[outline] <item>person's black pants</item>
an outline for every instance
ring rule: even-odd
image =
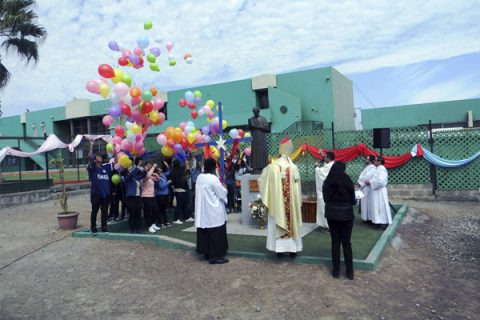
[[[158,210],[157,203],[155,197],[144,197],[142,198],[143,202],[143,211],[144,215],[145,223],[147,227],[148,228],[155,223],[159,223],[158,214]]]
[[[140,233],[141,223],[141,217],[142,201],[140,197],[138,196],[130,196],[132,197],[127,197],[125,198],[128,211],[129,215],[129,222],[130,228],[132,233]]]
[[[231,184],[227,184],[227,201],[228,199],[227,207],[231,213],[234,209],[235,205],[235,183]]]
[[[107,198],[102,198],[100,195],[96,194],[91,194],[91,203],[92,207],[91,216],[91,229],[92,231],[96,230],[96,223],[98,210],[100,209],[101,213],[101,225],[102,231],[107,231],[108,209],[109,204],[109,200],[107,196]]]
[[[169,199],[169,195],[157,195],[156,198],[158,209],[159,214],[158,216],[160,225],[164,225],[168,222],[167,219],[166,211],[168,206]]]
[[[328,219],[328,222],[331,239],[331,249],[333,268],[333,272],[340,272],[340,244],[342,244],[343,249],[347,275],[353,275],[353,260],[352,249],[350,240],[353,227],[353,220],[345,221],[337,221]]]
[[[191,216],[191,207],[190,202],[191,198],[189,190],[184,192],[175,192],[176,201],[175,216],[175,220],[179,220],[184,221],[190,218]]]

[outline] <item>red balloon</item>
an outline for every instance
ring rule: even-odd
[[[142,66],[144,65],[144,59],[140,56],[137,58],[139,59],[139,63],[138,64]]]
[[[124,130],[123,126],[119,125],[118,124],[115,128],[115,134],[120,137],[123,137],[124,135]]]
[[[187,140],[188,139],[183,138],[181,143],[182,147],[184,150],[188,148],[189,144]]]
[[[192,110],[191,115],[192,118],[195,119],[198,117],[198,112],[196,110]]]
[[[128,65],[129,61],[128,62],[128,58],[126,58],[122,56],[123,57],[118,58],[118,63],[120,66],[124,66]]]
[[[143,103],[141,108],[141,112],[144,114],[146,114],[150,113],[153,109],[153,103],[149,101],[147,101]]]
[[[187,105],[189,109],[195,109],[196,107],[197,106],[193,103],[188,102]]]
[[[120,106],[122,113],[127,116],[131,116],[131,109],[129,105],[124,103],[121,103]]]
[[[115,75],[113,67],[107,64],[103,64],[98,67],[98,71],[101,76],[105,78],[113,78]]]
[[[242,139],[244,136],[244,131],[242,129],[238,129],[238,134]]]
[[[187,101],[183,98],[182,97],[179,101],[179,106],[183,108],[187,103]]]

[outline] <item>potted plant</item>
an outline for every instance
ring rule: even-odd
[[[68,209],[68,194],[66,190],[65,182],[64,177],[64,160],[61,158],[57,159],[52,159],[49,164],[57,168],[59,173],[61,187],[60,192],[57,193],[56,198],[57,202],[61,205],[62,212],[57,213],[57,217],[60,229],[75,229],[77,225],[78,218],[79,212],[70,212]]]

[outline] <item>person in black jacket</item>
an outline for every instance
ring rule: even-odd
[[[352,250],[350,242],[354,219],[353,206],[356,203],[354,189],[354,185],[352,181],[345,171],[346,167],[345,163],[339,162],[335,162],[330,171],[323,185],[322,191],[325,203],[325,216],[328,222],[332,245],[331,251],[332,253],[332,261],[333,265],[332,276],[338,279],[340,272],[340,242],[343,247],[344,257],[346,268],[347,279],[354,280]]]

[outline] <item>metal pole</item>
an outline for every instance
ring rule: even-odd
[[[334,123],[332,120],[331,126],[332,142],[332,149],[335,149],[335,138]]]
[[[22,162],[21,159],[23,158],[18,157],[17,158],[19,161],[19,179],[21,183],[22,179],[22,170],[21,166]],[[20,139],[17,139],[17,142],[18,150],[20,150]]]
[[[48,187],[49,179],[49,169],[48,156],[48,152],[45,152],[45,156],[46,170],[46,181]],[[47,135],[45,131],[44,133],[44,138],[45,142],[47,139]]]
[[[435,197],[436,193],[437,185],[436,170],[436,166],[432,164],[430,164],[430,177],[432,185],[432,193]],[[433,121],[429,120],[429,138],[428,140],[430,152],[434,153],[433,152],[433,147],[434,143],[432,126],[432,122]]]

